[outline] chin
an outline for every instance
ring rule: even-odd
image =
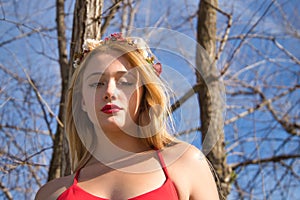
[[[123,126],[124,128],[124,120],[119,120],[114,117],[109,118],[100,120],[99,119],[99,124],[98,124],[100,128],[102,128],[104,130],[113,130],[122,129]]]

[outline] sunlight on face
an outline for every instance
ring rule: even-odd
[[[128,62],[124,56],[117,58],[111,55],[105,54],[97,54],[91,58],[91,59],[88,63],[83,75],[82,96],[83,94],[82,108],[88,115],[94,126],[100,128],[105,131],[124,130],[129,128],[133,123],[137,123],[139,106],[142,98],[143,90],[139,76],[139,74],[136,69]]]

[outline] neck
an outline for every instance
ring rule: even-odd
[[[132,136],[126,133],[121,130],[109,130],[103,131],[95,127],[95,131],[97,136],[97,140],[95,149],[93,155],[96,159],[104,163],[113,163],[129,157],[137,153],[144,152],[150,150],[151,148],[146,145],[140,138]]]

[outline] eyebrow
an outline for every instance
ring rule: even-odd
[[[133,75],[131,76],[136,77],[134,74],[129,71],[118,71],[113,73],[117,75],[122,75],[126,74]],[[86,80],[93,76],[98,75],[96,76],[101,76],[107,74],[104,72],[96,72],[89,74],[86,79]]]

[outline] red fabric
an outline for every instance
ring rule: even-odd
[[[154,190],[148,192],[129,199],[130,200],[160,200],[164,199],[171,200],[179,200],[178,195],[174,184],[170,178],[169,177],[167,169],[162,156],[159,150],[157,152],[163,170],[166,177],[166,180],[162,186]],[[81,199],[88,200],[109,200],[104,198],[103,198],[92,195],[82,189],[78,186],[77,187],[78,178],[80,170],[75,174],[73,185],[71,186],[58,197],[57,200],[83,200]]]

